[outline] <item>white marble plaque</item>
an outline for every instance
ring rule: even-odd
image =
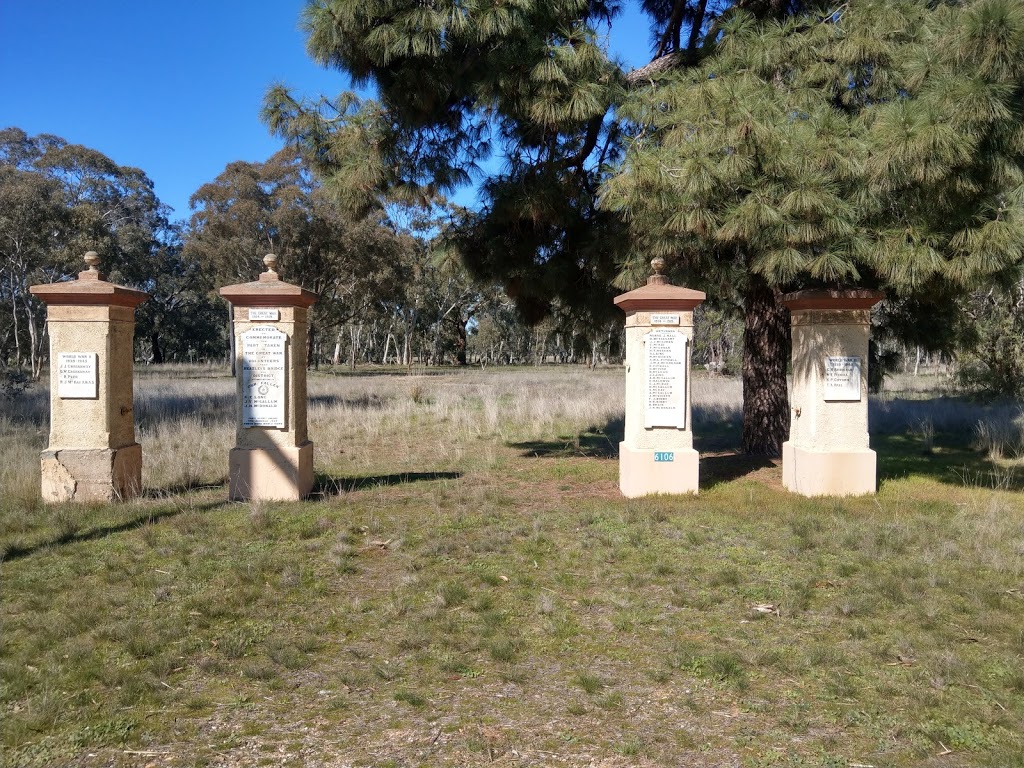
[[[257,427],[285,428],[286,400],[286,350],[287,334],[271,326],[259,326],[241,333],[242,400],[241,405],[242,426],[246,428]]]
[[[687,349],[688,337],[680,331],[666,328],[653,330],[645,335],[645,355],[646,383],[644,417],[645,428],[662,427],[686,428]]]
[[[652,313],[650,316],[650,325],[665,325],[678,326],[680,321],[680,317],[678,314],[656,313]]]
[[[830,356],[825,358],[824,401],[861,401],[861,358],[857,356]]]
[[[249,321],[278,321],[280,318],[280,310],[276,308],[250,308],[248,311],[248,317]]]
[[[98,354],[93,352],[62,352],[58,354],[57,367],[57,396],[63,399],[98,399]]]

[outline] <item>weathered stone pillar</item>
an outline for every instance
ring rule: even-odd
[[[626,404],[624,441],[620,445],[620,490],[627,498],[660,493],[698,493],[699,455],[694,449],[691,423],[690,370],[694,308],[704,300],[705,293],[671,285],[663,274],[665,260],[657,258],[651,262],[656,274],[648,278],[647,285],[616,297],[615,304],[626,313]]]
[[[868,349],[871,307],[884,298],[882,292],[870,290],[807,290],[785,295],[782,299],[791,312],[792,334],[792,374],[790,439],[783,444],[783,485],[790,490],[806,496],[870,494],[876,492],[876,453],[869,449],[867,384],[868,380]]]
[[[30,292],[48,305],[47,323],[50,340],[50,428],[48,448],[41,455],[43,502],[88,501],[109,501],[137,496],[141,490],[142,447],[135,440],[133,409],[133,348],[135,307],[147,299],[148,294],[104,281],[98,269],[100,257],[92,250],[83,257],[90,268],[80,273],[77,280],[31,286]]]
[[[307,438],[307,390],[306,386],[308,310],[317,300],[316,294],[281,280],[275,270],[277,257],[270,253],[263,259],[267,269],[255,282],[222,287],[218,293],[231,303],[236,349],[236,383],[237,398],[236,447],[229,452],[229,496],[233,500],[298,500],[308,495],[313,485],[313,443]]]

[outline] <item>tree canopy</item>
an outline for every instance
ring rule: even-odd
[[[1021,109],[1024,62],[1024,6],[1014,0],[984,0],[934,7],[922,2],[862,2],[778,20],[762,20],[738,10],[722,21],[721,36],[701,65],[659,73],[632,91],[619,110],[630,126],[624,164],[602,189],[602,205],[627,217],[633,246],[621,259],[625,275],[641,272],[652,253],[676,259],[685,273],[742,290],[748,314],[748,344],[757,340],[750,322],[773,317],[768,301],[755,318],[750,315],[759,283],[778,292],[807,286],[882,285],[890,294],[889,317],[901,315],[898,305],[919,310],[953,309],[953,299],[981,281],[1004,278],[1019,269],[1024,239]],[[748,377],[747,401],[784,390],[782,345],[770,345],[746,358],[750,367],[763,360],[762,374]],[[786,417],[779,397],[775,434],[784,435]],[[785,316],[776,310],[776,338],[782,337]],[[746,446],[756,448],[757,435],[745,434]]]
[[[19,366],[27,362],[34,376],[38,375],[44,355],[43,306],[27,291],[30,284],[70,278],[82,269],[81,255],[90,249],[103,253],[103,270],[118,280],[145,288],[150,275],[149,256],[174,237],[167,220],[168,209],[157,200],[151,180],[139,169],[121,166],[99,152],[52,135],[29,136],[19,128],[0,129],[0,303],[9,322],[0,325],[0,352]]]
[[[350,205],[364,207],[383,193],[411,199],[467,181],[492,151],[503,161],[481,181],[484,204],[453,239],[476,274],[501,281],[527,318],[535,321],[560,305],[594,318],[610,311],[613,286],[635,286],[652,255],[668,255],[680,277],[713,293],[739,295],[744,313],[745,449],[776,453],[789,428],[784,367],[788,359],[788,318],[779,301],[781,291],[816,285],[884,285],[897,300],[941,306],[963,286],[1013,270],[1020,261],[1020,130],[1021,0],[862,2],[831,6],[781,0],[726,2],[643,0],[652,21],[653,63],[628,74],[609,58],[602,39],[620,4],[579,0],[495,2],[313,0],[304,15],[311,57],[377,89],[374,101],[343,96],[302,103],[277,86],[267,96],[264,115],[272,129],[300,147],[336,193]]]

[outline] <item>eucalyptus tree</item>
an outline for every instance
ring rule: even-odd
[[[403,245],[393,227],[378,210],[355,217],[324,191],[303,160],[291,149],[282,150],[263,163],[232,162],[211,182],[200,187],[189,201],[194,211],[185,237],[184,256],[187,262],[198,264],[214,285],[253,280],[260,269],[260,261],[267,252],[277,253],[285,278],[317,293],[321,297],[311,312],[310,353],[315,351],[321,331],[339,328],[371,306],[376,291],[392,284],[378,279],[390,270],[387,263],[399,260]],[[311,353],[309,359],[314,362],[320,357]]]
[[[3,354],[12,356],[18,366],[27,362],[33,375],[38,375],[44,358],[44,308],[28,291],[29,284],[69,279],[82,269],[81,255],[90,249],[99,252],[103,259],[103,271],[115,280],[141,287],[155,266],[151,258],[169,236],[168,208],[160,203],[146,174],[138,169],[120,165],[98,151],[49,135],[31,137],[17,127],[0,130],[0,299],[5,305],[4,312],[11,320]]]

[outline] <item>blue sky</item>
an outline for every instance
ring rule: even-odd
[[[350,87],[345,75],[320,68],[307,57],[299,22],[304,0],[133,0],[0,0],[0,65],[4,86],[0,102],[0,127],[17,126],[31,135],[50,133],[103,152],[119,164],[141,168],[154,181],[157,197],[174,208],[174,218],[188,218],[188,197],[201,185],[215,178],[232,160],[264,161],[280,147],[257,117],[264,93],[273,82],[283,82],[297,92],[311,96],[335,94]],[[615,27],[610,49],[631,66],[646,64],[648,47],[647,25],[632,3],[627,3],[626,15]]]

